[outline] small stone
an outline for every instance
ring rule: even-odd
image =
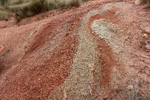
[[[135,26],[136,26],[136,23],[132,24]]]
[[[0,47],[0,51],[2,51],[4,47],[2,44]]]
[[[128,85],[127,89],[130,90],[134,89],[133,88],[133,86],[132,85]]]
[[[139,0],[135,0],[135,5],[140,5],[141,3],[141,1]]]
[[[150,45],[147,45],[145,46],[147,50],[150,50]]]
[[[120,90],[118,86],[116,86],[112,89],[117,92]]]
[[[37,80],[40,81],[42,79],[40,78]]]
[[[148,35],[147,34],[143,34],[143,36],[142,37],[146,39],[148,39]]]
[[[94,64],[90,64],[89,66],[92,73],[95,69],[94,70],[95,66]]]
[[[150,27],[147,27],[145,28],[144,29],[145,32],[150,34]]]
[[[116,11],[116,16],[120,15],[120,14],[119,10],[117,13]]]

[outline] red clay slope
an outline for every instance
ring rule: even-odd
[[[140,80],[139,84],[145,84],[144,86],[140,85],[140,93],[144,94],[143,88],[149,88],[148,84],[150,83],[150,60],[149,49],[146,47],[150,45],[149,39],[142,38],[143,32],[139,26],[143,28],[150,25],[146,20],[150,20],[150,15],[148,15],[149,10],[145,10],[139,6],[135,6],[132,2],[117,2],[110,0],[93,0],[82,5],[81,7],[69,9],[63,12],[59,10],[53,11],[46,13],[47,17],[38,21],[35,20],[43,15],[39,15],[29,18],[31,22],[25,25],[21,25],[25,19],[20,24],[20,26],[11,26],[4,25],[0,30],[0,45],[5,46],[0,53],[0,58],[1,62],[4,67],[0,74],[0,100],[96,100],[121,100],[118,94],[118,91],[122,92],[128,85],[134,85],[136,79]],[[140,42],[145,43],[143,46]],[[122,97],[127,98],[124,94]]]

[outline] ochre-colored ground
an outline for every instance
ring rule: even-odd
[[[123,100],[129,98],[125,90],[130,85],[135,86],[138,94],[145,95],[150,87],[150,35],[148,32],[150,28],[150,9],[146,6],[135,5],[132,0],[92,0],[83,4],[78,8],[74,8],[62,10],[54,10],[28,18],[22,20],[18,25],[14,25],[15,21],[12,17],[8,22],[0,21],[0,63],[3,68],[0,73],[0,100]],[[144,34],[146,34],[146,38]]]

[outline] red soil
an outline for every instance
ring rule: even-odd
[[[71,68],[72,62],[73,57],[76,50],[77,40],[77,35],[73,33],[78,29],[74,29],[78,27],[78,21],[79,21],[77,17],[75,17],[67,16],[62,19],[55,20],[46,25],[46,27],[35,36],[32,41],[26,41],[28,42],[25,47],[25,54],[20,62],[20,64],[16,66],[15,67],[8,75],[7,73],[7,77],[5,80],[5,85],[1,84],[1,91],[0,98],[7,99],[12,98],[10,99],[15,100],[18,98],[22,99],[33,100],[44,99],[43,95],[46,94],[48,95],[49,92],[58,86],[63,83],[64,79],[66,79],[69,74]],[[73,17],[74,21],[70,20],[66,23],[67,22],[64,23],[64,19],[69,19],[72,19]],[[65,31],[63,31],[60,26],[64,25],[65,24],[67,25],[64,27]],[[57,41],[57,45],[53,45],[50,41],[50,40],[53,42]],[[41,47],[42,49],[44,51],[41,51]],[[57,40],[61,39],[61,41]],[[51,50],[53,51],[49,51],[49,49]],[[0,78],[3,79],[3,77]],[[61,31],[63,32],[58,32]],[[36,56],[31,56],[34,55]]]
[[[106,43],[106,41],[100,38],[99,37],[91,28],[91,25],[93,22],[94,21],[102,18],[108,20],[108,21],[114,23],[112,24],[117,24],[118,21],[119,23],[119,19],[116,18],[115,13],[118,10],[110,10],[103,14],[98,14],[91,17],[89,22],[88,27],[90,29],[91,33],[94,37],[97,42],[98,42],[98,46],[100,54],[100,58],[99,59],[101,72],[97,73],[97,76],[102,76],[100,77],[99,78],[99,83],[100,87],[102,87],[106,93],[107,90],[107,93],[112,92],[110,91],[111,89],[111,82],[110,84],[111,80],[112,76],[111,77],[111,72],[114,66],[117,67],[118,65],[116,59],[116,58],[113,51],[112,52],[112,48]],[[117,68],[122,74],[123,76],[125,73],[123,69],[120,69],[119,67]],[[102,73],[101,74],[101,75],[98,74]]]
[[[88,2],[84,4],[80,7],[62,11],[58,10],[51,11],[46,13],[46,17],[42,18],[43,14],[42,14],[29,18],[30,22],[26,22],[26,25],[23,25],[26,19],[23,20],[19,23],[21,26],[8,25],[3,22],[0,22],[1,25],[3,25],[0,30],[0,45],[4,45],[4,49],[0,52],[0,56],[4,59],[2,63],[5,67],[2,71],[0,75],[0,99],[5,100],[16,100],[20,99],[27,100],[39,100],[47,98],[50,92],[59,86],[64,83],[64,81],[69,75],[78,43],[78,38],[77,33],[80,26],[80,22],[82,17],[90,11],[99,8],[103,4],[113,1],[114,0],[94,0]],[[117,66],[117,58],[112,50],[105,41],[99,38],[95,33],[93,35],[98,44],[99,51],[101,55],[99,59],[101,64],[100,67],[102,70],[102,80],[99,80],[100,84],[103,84],[105,90],[109,90],[110,88],[111,75],[110,74],[113,66]],[[133,24],[125,21],[131,21],[126,19],[114,17],[115,12],[119,10],[117,9],[113,11],[109,11],[102,15],[96,15],[90,18],[89,27],[91,33],[93,32],[90,27],[93,21],[101,18],[106,19],[111,22],[119,25],[125,29],[129,29],[133,33],[136,31],[133,29],[137,29],[136,32],[140,32],[140,29],[134,27],[136,26],[131,26],[128,28],[126,24]],[[139,38],[142,36],[136,34],[136,38],[134,37],[135,35],[133,34],[129,34],[129,38],[128,40],[131,47],[133,46],[135,51],[139,51],[139,42],[143,39]],[[137,59],[133,57],[135,60],[132,62],[137,62],[130,65],[136,70],[140,67],[136,64],[146,65],[145,64],[141,64],[141,60]],[[34,37],[28,38],[32,32],[41,24],[40,31],[36,31],[32,36]],[[121,36],[119,41],[124,41],[126,36],[125,32],[122,37]],[[118,68],[120,72],[124,75],[125,73],[123,68],[121,69]],[[138,11],[144,11],[139,8],[136,13],[135,17],[139,15]],[[145,49],[139,52],[145,55]],[[144,72],[144,74],[149,75],[150,72]],[[40,21],[36,20],[40,17]],[[132,14],[132,11],[127,14]],[[129,19],[133,19],[129,16],[128,17]],[[139,24],[145,21],[142,20]],[[133,1],[131,0],[124,0],[127,1]],[[127,8],[123,10],[128,10]],[[12,19],[10,23],[12,24]],[[122,22],[127,22],[123,24]],[[141,16],[138,18],[142,18]],[[133,59],[131,58],[127,60]],[[149,65],[149,61],[147,61]]]

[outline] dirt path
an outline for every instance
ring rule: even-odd
[[[4,26],[0,30],[0,42],[4,47],[0,54],[0,58],[2,63],[5,68],[1,71],[0,78],[0,99],[5,100],[16,100],[20,99],[25,100],[121,100],[120,93],[122,98],[128,98],[125,91],[128,85],[137,86],[138,84],[139,93],[144,94],[148,91],[144,89],[149,89],[150,79],[150,61],[149,49],[150,43],[150,36],[147,32],[148,39],[142,37],[145,33],[144,28],[150,25],[149,21],[150,19],[149,11],[146,7],[145,9],[139,6],[135,6],[132,0],[125,0],[128,2],[116,2],[112,0],[94,0],[85,3],[80,8],[74,8],[62,11],[58,10],[51,11],[46,13],[29,18],[31,22],[27,22],[25,25],[21,25],[27,20],[25,19],[19,24],[22,26],[8,26],[2,22],[0,24]],[[44,15],[48,16],[38,22],[36,19]]]

